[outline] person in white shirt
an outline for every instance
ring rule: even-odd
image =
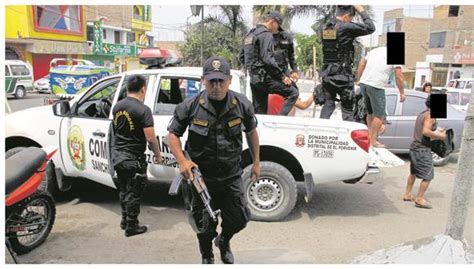
[[[379,47],[370,51],[365,58],[361,59],[358,70],[358,74],[361,91],[363,95],[366,107],[368,111],[367,124],[369,131],[370,145],[373,147],[385,147],[385,145],[377,141],[377,137],[386,115],[386,104],[384,87],[389,80],[390,72],[395,71],[396,83],[400,93],[400,102],[404,102],[405,98],[403,86],[403,76],[401,66],[397,65],[387,65],[387,47]]]

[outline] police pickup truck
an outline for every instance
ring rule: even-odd
[[[6,154],[20,147],[53,145],[59,147],[59,153],[54,156],[47,170],[47,187],[51,190],[68,190],[74,178],[86,178],[111,187],[115,187],[112,179],[113,169],[110,162],[111,112],[114,105],[126,95],[125,81],[129,75],[142,74],[147,80],[147,90],[145,104],[150,107],[154,115],[155,131],[161,142],[167,133],[167,127],[175,108],[184,98],[197,94],[201,88],[200,79],[203,69],[187,67],[173,67],[153,70],[138,70],[110,76],[99,80],[88,89],[71,100],[61,100],[51,106],[36,107],[16,112],[6,116]],[[260,139],[261,169],[260,179],[250,182],[251,156],[245,141],[241,164],[244,169],[243,179],[246,196],[254,220],[272,221],[281,220],[291,212],[297,200],[297,182],[304,182],[307,200],[311,199],[316,184],[337,181],[352,183],[359,181],[369,172],[368,136],[366,126],[358,123],[298,117],[258,115],[258,131]],[[149,180],[171,183],[179,171],[176,165],[153,165],[154,154],[147,149],[148,169]],[[249,96],[248,85],[245,75],[241,71],[232,70],[232,80],[231,89]],[[172,163],[174,158],[168,147],[162,144],[161,149],[165,163]],[[183,140],[188,136],[185,132]]]

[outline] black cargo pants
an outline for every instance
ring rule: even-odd
[[[222,221],[221,225],[222,229],[222,234],[229,239],[235,234],[245,228],[250,218],[250,212],[247,206],[247,202],[245,198],[243,187],[243,181],[241,176],[237,176],[228,183],[224,185],[213,186],[208,184],[208,190],[211,197],[211,205],[213,210],[220,209]],[[205,256],[212,252],[212,240],[218,235],[216,230],[218,223],[213,221],[206,210],[200,197],[195,188],[191,186],[191,212],[194,220],[199,227],[205,227],[202,232],[197,233],[201,254]]]
[[[122,216],[127,218],[127,220],[136,220],[140,212],[140,203],[147,180],[147,164],[144,157],[139,160],[126,160],[121,162],[114,167],[117,173],[117,180],[115,184],[119,191],[119,197],[121,204],[122,212]]]

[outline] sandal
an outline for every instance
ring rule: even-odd
[[[430,209],[432,209],[432,205],[426,202],[425,204],[421,204],[415,201],[415,206],[419,208]]]
[[[377,141],[376,143],[372,145],[372,147],[379,148],[387,148],[387,147],[386,145],[382,143]]]

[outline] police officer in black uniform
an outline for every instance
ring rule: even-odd
[[[280,26],[283,22],[283,17],[278,11],[272,11],[266,14],[264,24],[259,24],[246,35],[243,42],[243,60],[246,70],[248,70],[250,75],[250,82],[253,98],[253,103],[256,113],[261,114],[267,114],[268,93],[276,93],[286,98],[282,109],[280,115],[288,115],[298,98],[299,94],[298,90],[294,85],[291,79],[279,66],[274,56],[274,42],[273,33],[277,33]]]
[[[293,36],[288,32],[284,30],[280,26],[277,33],[273,34],[274,42],[275,43],[274,50],[274,56],[276,61],[278,65],[284,73],[288,75],[292,80],[297,81],[298,79],[298,70],[295,56],[294,47]],[[288,67],[292,68],[290,71]]]
[[[231,264],[235,261],[230,248],[230,240],[232,236],[244,228],[249,220],[249,211],[243,190],[241,161],[242,147],[242,131],[245,131],[248,144],[253,156],[252,180],[257,179],[260,172],[259,155],[259,142],[256,128],[257,123],[252,105],[244,95],[228,90],[231,81],[230,68],[229,64],[222,57],[211,57],[204,63],[202,80],[205,90],[197,95],[186,99],[177,106],[173,117],[168,126],[170,148],[180,167],[180,171],[183,176],[192,180],[192,174],[191,169],[198,166],[200,170],[211,197],[211,206],[215,209],[220,209],[222,218],[222,232],[218,235],[216,231],[217,223],[211,220],[199,196],[193,188],[191,211],[196,223],[201,223],[206,220],[210,222],[205,230],[197,234],[203,263],[214,263],[214,256],[212,250],[212,242],[213,238],[220,251],[222,261],[227,264]],[[191,160],[187,160],[183,154],[180,138],[189,126],[188,138],[185,148],[189,153]]]
[[[112,145],[112,161],[118,177],[113,179],[118,191],[122,209],[122,219],[120,223],[121,229],[125,230],[125,236],[128,237],[146,232],[147,227],[138,224],[138,216],[140,212],[140,201],[147,179],[146,173],[147,169],[147,165],[144,154],[147,142],[155,155],[155,164],[161,163],[161,156],[157,139],[155,135],[153,117],[150,108],[143,104],[146,92],[146,81],[144,77],[139,75],[129,76],[127,83],[127,96],[116,104],[113,110],[114,119],[112,124],[113,128]]]
[[[375,27],[367,12],[365,12],[363,6],[358,5],[354,6],[337,6],[336,13],[336,18],[331,18],[320,30],[323,46],[323,66],[321,74],[324,91],[326,99],[319,118],[329,119],[335,108],[336,94],[340,97],[343,120],[349,121],[353,121],[354,97],[354,75],[352,70],[354,57],[354,47],[353,42],[357,37],[370,34],[375,31]],[[351,22],[357,10],[363,20],[363,23],[357,23]]]

